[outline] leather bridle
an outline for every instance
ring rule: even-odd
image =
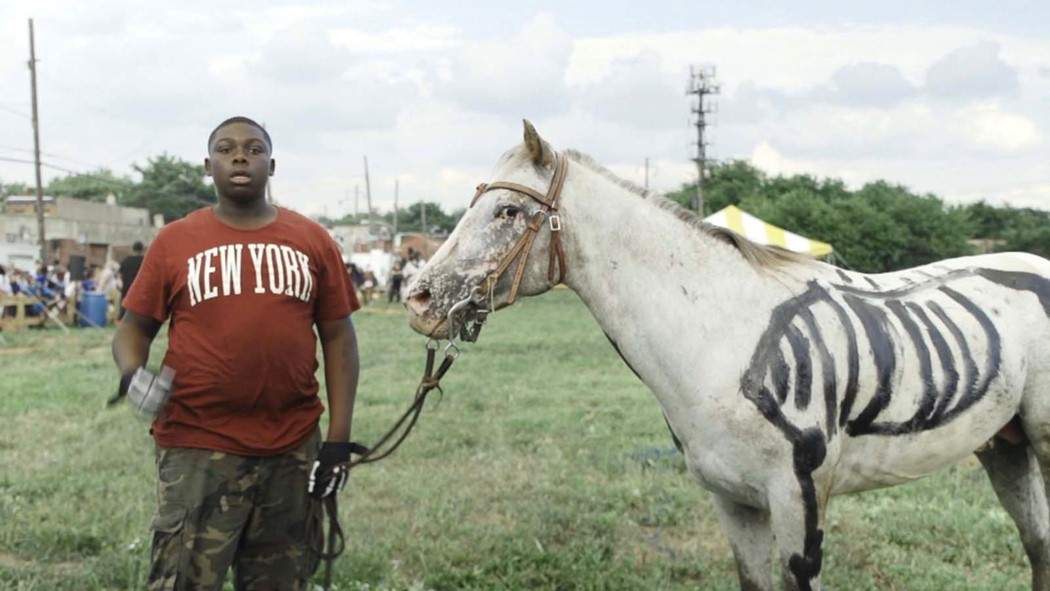
[[[496,269],[485,278],[484,292],[490,298],[496,283],[517,259],[521,257],[514,274],[508,304],[513,304],[516,299],[532,244],[546,217],[551,232],[548,279],[556,284],[563,281],[566,273],[565,258],[560,239],[561,221],[558,211],[558,202],[567,172],[568,164],[563,155],[553,152],[555,171],[546,196],[527,186],[516,183],[499,181],[489,184],[483,183],[478,185],[470,206],[471,208],[485,192],[500,189],[510,190],[527,196],[540,204],[541,208],[532,215],[525,232]],[[555,283],[555,269],[557,269],[557,280]]]

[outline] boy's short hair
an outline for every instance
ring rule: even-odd
[[[139,241],[135,241],[132,246],[133,253],[134,252],[139,253],[143,252],[144,248],[143,242]]]
[[[207,145],[209,153],[212,144],[219,130],[228,125],[236,123],[244,123],[255,127],[261,131],[271,152],[273,147],[271,138],[267,131],[262,125],[250,118],[243,116],[234,116],[223,121],[218,125],[214,129],[209,136]]]

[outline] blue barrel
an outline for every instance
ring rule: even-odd
[[[89,291],[81,294],[79,305],[79,327],[105,327],[107,323],[108,302],[105,293],[99,292]]]

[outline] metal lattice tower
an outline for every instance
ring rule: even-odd
[[[696,95],[697,98],[690,111],[696,116],[695,126],[697,131],[696,156],[694,160],[697,165],[698,176],[696,193],[692,203],[692,209],[702,216],[704,212],[704,203],[703,188],[707,158],[706,154],[707,148],[710,144],[706,139],[706,129],[710,124],[707,119],[707,115],[716,112],[716,105],[704,97],[720,94],[720,86],[714,82],[715,68],[713,66],[704,68],[690,68],[690,78],[689,85],[686,91],[686,95]]]

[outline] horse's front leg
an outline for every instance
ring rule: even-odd
[[[814,473],[824,461],[826,452],[823,436],[815,430],[811,429],[802,432],[794,443],[794,461],[790,472],[786,470],[773,481],[768,496],[773,534],[780,554],[782,584],[784,591],[817,591],[821,588],[820,579],[823,558],[824,518],[828,496],[826,487],[819,487],[814,478]]]
[[[712,492],[713,504],[722,528],[730,543],[736,560],[741,591],[773,591],[772,561],[773,545],[773,535],[768,511],[743,505],[727,499]]]
[[[820,579],[823,559],[823,527],[824,503],[812,502],[806,499],[807,495],[796,482],[794,486],[786,486],[772,493],[770,497],[772,529],[780,555],[782,588],[786,591],[817,591],[821,589]]]

